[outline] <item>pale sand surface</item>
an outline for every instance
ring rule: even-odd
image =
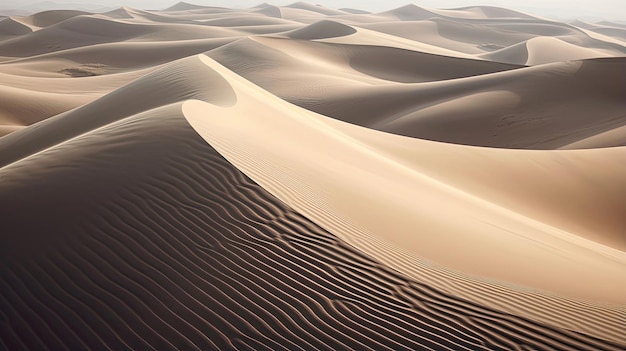
[[[235,90],[238,99],[231,112],[212,111],[209,105],[189,103],[189,120],[210,143],[256,181],[294,207],[323,223],[335,227],[329,217],[365,233],[370,233],[420,255],[486,276],[495,275],[504,280],[511,274],[510,267],[515,267],[516,282],[555,291],[579,293],[578,297],[606,299],[622,303],[624,258],[622,234],[624,230],[622,193],[625,168],[622,149],[608,149],[597,152],[555,152],[544,153],[482,149],[431,143],[374,132],[337,122],[288,105],[265,104],[269,110],[261,110],[256,101],[246,102],[249,97],[267,101],[273,98],[259,88]],[[541,223],[507,211],[488,199],[509,197],[517,207],[544,217]],[[550,226],[550,219],[568,218],[566,226],[592,228],[571,233]],[[555,249],[568,251],[568,247],[577,253],[562,257],[553,255]],[[432,234],[419,238],[414,232],[420,226]],[[288,139],[273,141],[272,128]],[[560,280],[564,274],[580,276],[581,280]],[[609,180],[604,191],[592,184]],[[590,208],[587,203],[606,204],[606,208]],[[456,188],[454,182],[477,188]],[[585,290],[594,291],[600,295],[586,295]],[[475,246],[479,250],[464,250],[469,245]],[[445,182],[435,178],[439,174],[446,178]],[[553,181],[545,175],[559,175]],[[521,267],[527,267],[529,273],[524,275]],[[581,259],[579,264],[573,264],[573,258]],[[535,258],[529,263],[525,254]],[[602,265],[589,267],[591,261]],[[542,266],[542,275],[534,274]],[[296,121],[289,120],[284,114],[292,116]],[[214,115],[227,118],[207,118]],[[617,250],[595,243],[600,242]],[[284,150],[283,143],[291,146]],[[603,279],[598,272],[607,274]],[[588,283],[599,278],[594,285]]]
[[[441,10],[410,5],[379,13],[330,8],[299,2],[287,6],[261,5],[243,10],[180,3],[158,12],[124,7],[100,14],[63,10],[0,19],[0,285],[0,349],[245,349],[618,350],[626,348],[626,85],[626,46],[623,26],[615,23],[560,22],[503,8],[480,6]]]

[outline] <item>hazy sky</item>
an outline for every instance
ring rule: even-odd
[[[576,17],[581,18],[599,17],[605,19],[611,19],[626,20],[626,0],[423,0],[419,1],[413,1],[416,5],[435,8],[450,8],[477,5],[488,5],[505,7],[534,13],[536,14],[567,19]],[[361,1],[355,0],[310,0],[309,3],[320,4],[333,8],[350,7],[373,11],[380,11],[395,8],[412,2],[408,0]],[[117,7],[123,5],[141,8],[163,8],[174,4],[179,0],[56,0],[53,2],[62,3],[87,4],[97,4],[108,7]],[[233,7],[251,7],[263,2],[265,0],[187,0],[186,2],[202,5]],[[0,0],[0,8],[22,7],[26,4],[40,2],[44,0]],[[278,5],[286,5],[294,2],[297,0],[268,0],[267,2]]]

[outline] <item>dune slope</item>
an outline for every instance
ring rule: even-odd
[[[244,176],[195,134],[182,115],[178,103],[112,123],[2,169],[1,207],[7,230],[3,234],[1,278],[4,286],[1,303],[4,318],[13,322],[1,329],[0,339],[9,349],[89,348],[105,346],[116,350],[149,348],[170,349],[278,349],[311,348],[322,349],[391,348],[482,349],[509,348],[522,343],[538,347],[616,349],[616,344],[477,306],[422,285],[372,260],[298,214]],[[42,184],[36,180],[44,177],[49,180]],[[471,321],[460,316],[473,314]]]

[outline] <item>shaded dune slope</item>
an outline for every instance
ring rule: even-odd
[[[211,9],[211,7],[198,5],[193,4],[181,1],[163,10],[163,11],[167,12],[172,11],[185,11],[204,10]]]
[[[149,68],[168,63],[175,60],[207,51],[237,40],[237,38],[209,38],[178,41],[148,42],[118,42],[98,44],[41,54],[36,56],[16,59],[0,66],[0,71],[9,72],[15,72],[24,66],[26,71],[35,71],[30,65],[34,65],[38,62],[46,61],[47,64],[36,68],[59,75],[65,69],[77,67],[81,65],[100,65],[104,69],[98,75],[139,70]],[[44,73],[39,70],[40,76]]]
[[[626,125],[615,128],[602,133],[596,134],[569,144],[562,146],[561,149],[575,149],[598,148],[626,146]]]
[[[297,2],[290,4],[285,7],[305,10],[318,13],[329,16],[341,15],[345,15],[346,13],[340,10],[333,9],[329,8],[319,5],[315,5],[309,4],[305,2]]]
[[[263,6],[259,6],[252,12],[260,14],[273,18],[282,18],[282,13],[280,8],[279,7],[267,4],[263,4]]]
[[[537,18],[528,14],[513,10],[505,8],[492,6],[477,6],[475,7],[466,7],[457,9],[453,9],[452,11],[457,10],[465,11],[470,10],[475,10],[485,18]]]
[[[38,13],[24,18],[24,22],[28,23],[41,28],[50,26],[61,22],[73,17],[83,15],[91,15],[91,13],[86,12],[82,11],[68,10],[51,10]]]
[[[379,15],[396,19],[404,21],[415,20],[421,20],[428,19],[434,17],[439,17],[439,15],[433,12],[426,9],[413,4],[409,4],[404,6],[394,9],[380,13]]]
[[[570,44],[578,50],[587,50],[591,52],[596,48],[622,57],[626,51],[624,46],[613,42],[597,39],[579,28],[563,23],[538,19],[534,20],[514,19],[501,20],[497,19],[487,20],[455,19],[432,19],[438,26],[438,33],[443,37],[463,43],[486,44],[496,44],[504,47],[513,46],[523,41],[528,41],[534,38],[551,38],[558,39]],[[560,52],[563,57],[576,58],[576,53]],[[555,50],[544,50],[540,47],[534,47],[534,51],[550,53]]]
[[[445,56],[387,46],[349,44],[303,40],[293,41],[278,37],[261,37],[247,39],[207,52],[207,55],[215,58],[223,64],[258,84],[254,76],[263,77],[269,69],[276,69],[277,65],[266,65],[272,61],[276,62],[278,57],[286,64],[297,64],[310,67],[309,71],[300,72],[296,71],[292,75],[307,74],[311,76],[306,83],[313,84],[318,80],[312,76],[312,72],[327,76],[340,75],[347,71],[352,71],[352,81],[376,81],[377,85],[393,82],[404,83],[414,83],[446,80],[487,74],[515,69],[522,66]],[[310,34],[309,27],[330,29],[336,25],[343,26],[329,21],[325,23],[317,23],[304,29]],[[255,40],[257,46],[262,45],[267,48],[262,52],[246,48],[250,40]],[[346,28],[346,32],[333,31],[315,32],[316,35],[342,36],[348,33]],[[226,58],[236,50],[241,52],[242,59],[237,58],[231,63]],[[273,87],[280,84],[261,84],[265,88],[275,93]],[[275,82],[291,78],[284,75],[276,75]],[[247,61],[247,70],[242,69],[237,63]],[[336,70],[331,74],[324,71],[333,66]],[[251,56],[257,54],[254,60],[247,60],[244,55]],[[259,72],[251,71],[251,66],[256,66]],[[288,35],[299,35],[300,31]],[[316,97],[313,93],[308,97]]]
[[[0,146],[4,151],[0,156],[0,165],[6,165],[50,147],[78,135],[89,131],[125,117],[129,116],[167,104],[196,98],[217,103],[221,101],[226,104],[233,103],[235,98],[224,79],[214,72],[204,69],[205,66],[196,56],[180,60],[148,74],[118,89],[91,103],[43,121],[34,128],[15,133],[0,139]]]
[[[243,33],[225,28],[187,24],[165,23],[151,23],[147,21],[136,23],[126,22],[122,19],[114,19],[95,15],[93,16],[77,16],[29,34],[17,37],[0,42],[0,55],[4,55],[16,57],[26,57],[75,48],[107,43],[121,42],[129,40],[144,41],[182,40],[216,38],[223,38],[239,36]]]
[[[599,33],[616,38],[624,42],[626,42],[626,28],[603,27],[602,27],[600,27],[592,29],[593,31]]]
[[[56,24],[37,31],[28,35],[22,36],[0,43],[0,54],[21,57],[29,56],[76,47],[116,41],[125,40],[145,34],[149,31],[149,28],[144,27],[107,19],[89,16],[76,16]]]
[[[574,45],[552,37],[537,37],[529,40],[488,54],[482,55],[483,58],[487,58],[494,61],[525,65],[538,65],[553,62],[584,59],[589,58],[609,57],[610,55],[596,50]]]
[[[8,122],[13,125],[26,126],[84,104],[96,98],[88,95],[76,96],[72,96],[67,94],[63,94],[33,91],[4,86],[0,83],[0,126]],[[33,101],[38,101],[34,105]],[[4,135],[0,131],[0,136]]]
[[[622,58],[608,58],[556,63],[527,67],[436,55],[390,47],[342,44],[300,40],[294,41],[281,38],[255,37],[238,41],[210,51],[206,54],[256,84],[290,102],[313,111],[348,122],[396,134],[438,141],[489,147],[543,149],[559,148],[583,139],[621,127],[626,123],[623,102],[624,81],[615,78],[626,71],[626,60]],[[396,80],[411,84],[390,84]],[[525,44],[519,44],[526,56]],[[290,75],[280,73],[289,68]],[[464,127],[450,129],[451,124]]]
[[[5,40],[27,34],[33,31],[30,27],[10,17],[6,17],[8,18],[0,19],[0,41]]]
[[[0,87],[0,124],[5,131],[0,131],[0,135],[4,135],[11,131],[40,121],[50,117],[84,105],[135,79],[147,73],[153,69],[148,69],[96,77],[74,78],[53,78],[31,77],[0,73],[0,79],[3,83]]]
[[[382,119],[372,126],[377,129],[425,139],[481,146],[540,149],[557,148],[584,138],[622,126],[626,123],[622,91],[626,88],[624,81],[615,79],[615,73],[626,71],[626,60],[619,57],[549,65],[459,80],[449,86],[442,81],[441,92],[449,97],[434,106],[431,98],[425,106],[416,104],[413,112],[404,111],[387,120]],[[438,88],[432,89],[420,89],[416,86],[415,93],[410,95],[418,102],[421,94],[437,94]],[[463,128],[458,129],[459,133],[443,133],[444,125],[453,121]],[[460,100],[451,97],[457,87],[464,91]],[[602,101],[597,105],[591,101]]]
[[[356,33],[356,29],[346,25],[336,22],[327,20],[323,20],[297,30],[295,30],[287,34],[288,37],[294,39],[307,40],[311,40],[336,37],[350,35]]]
[[[436,143],[401,137],[357,127],[318,115],[285,103],[208,59],[200,57],[209,67],[228,79],[238,97],[238,104],[218,107],[198,101],[185,103],[185,115],[200,134],[231,162],[270,192],[322,226],[362,249],[393,264],[403,250],[461,271],[559,293],[575,298],[623,304],[621,288],[625,282],[622,273],[625,263],[620,236],[624,229],[624,222],[619,213],[624,211],[624,150],[619,149],[581,153],[517,151],[474,148]],[[441,214],[433,204],[445,204],[447,211]],[[207,118],[203,116],[222,114],[229,118]],[[425,229],[424,235],[417,235],[413,228]],[[401,265],[395,265],[402,272],[412,272]],[[531,263],[527,261],[526,254],[535,257]],[[560,178],[551,178],[550,174],[562,174]],[[477,254],[476,249],[484,250],[486,255]],[[562,278],[576,275],[580,280]],[[586,204],[599,204],[592,210]],[[538,269],[543,269],[541,276],[534,273]],[[280,143],[291,145],[287,151]],[[283,135],[278,143],[274,135]],[[555,248],[564,255],[554,255]]]
[[[198,136],[182,117],[178,103],[115,122],[1,169],[0,205],[4,226],[0,276],[4,287],[0,300],[3,322],[0,331],[1,344],[9,349],[108,348],[119,350],[155,348],[160,349],[419,349],[423,348],[461,350],[538,348],[543,349],[619,349],[619,345],[488,309],[415,282],[366,257],[284,205],[238,171]]]
[[[101,14],[104,16],[115,19],[130,19],[134,18],[133,14],[131,12],[130,8],[125,7],[121,7]]]

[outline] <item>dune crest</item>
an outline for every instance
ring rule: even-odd
[[[186,11],[201,10],[209,8],[208,6],[202,6],[189,3],[182,1],[181,1],[163,10],[167,12],[172,11]]]
[[[192,125],[235,165],[281,199],[322,225],[333,225],[329,230],[336,232],[340,230],[327,218],[331,213],[339,222],[355,228],[364,236],[368,233],[380,240],[414,246],[417,256],[428,257],[426,246],[433,245],[440,237],[442,248],[433,249],[439,259],[443,259],[441,251],[452,240],[468,240],[475,243],[481,235],[489,233],[487,237],[500,236],[505,244],[489,250],[489,238],[480,245],[488,252],[503,253],[499,258],[492,256],[483,264],[470,252],[467,261],[458,262],[464,255],[463,251],[449,252],[451,259],[445,262],[446,267],[453,266],[456,260],[459,269],[472,270],[469,266],[474,265],[473,273],[488,276],[481,269],[492,270],[493,259],[512,260],[520,257],[519,263],[494,263],[498,266],[517,265],[516,275],[520,275],[520,269],[529,263],[519,254],[510,255],[504,248],[520,248],[521,242],[511,245],[505,235],[518,231],[532,234],[533,241],[548,240],[550,247],[571,248],[582,260],[577,275],[583,275],[589,262],[596,261],[600,266],[589,270],[583,284],[572,282],[574,286],[559,288],[564,283],[555,278],[564,275],[563,270],[569,271],[572,267],[569,259],[559,264],[548,250],[544,255],[551,263],[541,262],[541,250],[537,251],[531,247],[521,249],[520,252],[532,252],[538,266],[526,268],[531,272],[540,267],[545,267],[541,281],[536,281],[532,274],[525,275],[527,281],[517,281],[523,284],[563,293],[584,291],[588,281],[598,278],[598,271],[609,273],[603,283],[597,282],[603,287],[588,295],[583,294],[576,297],[583,298],[611,299],[617,303],[625,303],[621,300],[621,271],[626,263],[626,257],[618,252],[581,239],[573,233],[564,232],[502,210],[492,204],[482,202],[476,195],[469,195],[467,190],[449,188],[449,184],[441,184],[438,180],[426,177],[417,170],[409,168],[404,156],[419,164],[415,159],[419,154],[396,154],[394,149],[428,148],[428,145],[418,143],[412,146],[396,146],[392,149],[376,149],[372,145],[402,145],[402,138],[386,140],[384,134],[358,129],[351,130],[338,122],[317,117],[306,111],[286,106],[258,113],[265,116],[260,123],[255,121],[255,117],[237,110],[247,111],[253,102],[238,101],[233,107],[233,112],[222,112],[230,117],[213,119],[202,117],[202,107],[190,106],[191,115],[187,115]],[[424,210],[414,207],[407,207],[409,199],[424,195],[427,191],[418,186],[423,181],[425,189],[431,188],[436,193],[441,191],[457,198],[456,203],[467,201],[470,207],[484,206],[495,213],[484,218],[485,225],[479,225],[473,218],[463,222],[459,213],[472,213],[467,209],[458,208],[454,223],[448,221],[438,222],[431,213],[425,217]],[[286,155],[280,149],[273,149],[271,141],[263,139],[270,136],[269,130],[289,130],[288,135],[297,135],[298,140],[288,141],[293,151]],[[310,161],[302,163],[294,155],[310,152],[318,142],[337,156],[337,160],[314,156],[302,158],[306,160],[323,159],[324,166]],[[267,145],[264,154],[258,147],[255,152],[254,163],[248,164],[249,158],[233,140],[248,140],[252,144]],[[362,168],[364,174],[371,174],[371,180],[364,176],[362,185],[356,185],[351,177],[352,187],[339,177],[322,176],[332,170],[333,174],[353,174]],[[262,94],[262,90],[247,87],[236,91],[241,100],[248,89],[246,95],[266,100],[271,98]],[[433,234],[426,236],[422,242],[412,233],[419,223],[424,224],[427,218],[431,218],[426,226]],[[370,186],[379,182],[381,189],[398,188],[391,194],[404,194],[399,198],[387,197],[387,191],[373,192]],[[353,199],[368,193],[367,197],[379,199],[368,206],[365,197],[358,208],[352,207]],[[297,174],[306,174],[307,183],[300,183],[287,174],[284,169],[295,169]],[[615,218],[613,232],[617,240],[624,229],[620,218]],[[304,130],[309,130],[307,140],[314,145],[303,144]],[[396,176],[389,170],[395,162],[399,162]],[[385,167],[383,155],[394,159]],[[291,118],[273,117],[282,112]],[[625,155],[618,153],[611,158],[622,159]],[[548,277],[547,269],[554,269],[554,275]],[[375,169],[385,169],[384,174],[376,174]],[[216,69],[216,63],[208,62],[212,70]],[[381,234],[392,229],[393,235]],[[206,116],[214,114],[207,107]],[[591,257],[583,258],[587,249]],[[419,190],[411,196],[411,188]],[[351,168],[351,172],[344,171],[343,167]],[[498,279],[507,280],[505,276],[499,275]],[[595,256],[606,256],[606,261]],[[438,153],[436,144],[432,153]],[[378,212],[378,217],[368,217]],[[386,176],[389,183],[382,181]],[[272,105],[279,105],[279,99]],[[321,199],[319,205],[314,199]],[[460,241],[459,247],[466,246]],[[346,133],[344,137],[337,132]],[[407,138],[407,142],[416,142]],[[527,167],[520,164],[520,169]],[[211,131],[208,135],[203,131]]]
[[[407,5],[388,11],[380,13],[382,14],[380,15],[392,17],[397,19],[405,21],[410,20],[423,20],[428,19],[432,17],[436,17],[438,15],[426,9],[418,6],[414,4],[407,4]]]
[[[293,39],[310,40],[330,38],[346,36],[356,33],[357,30],[349,26],[340,23],[327,20],[318,22],[301,29],[296,30],[288,33],[287,36]]]
[[[0,40],[5,40],[10,38],[19,36],[27,34],[33,32],[33,29],[27,25],[19,21],[18,21],[11,17],[8,17],[0,20]]]

